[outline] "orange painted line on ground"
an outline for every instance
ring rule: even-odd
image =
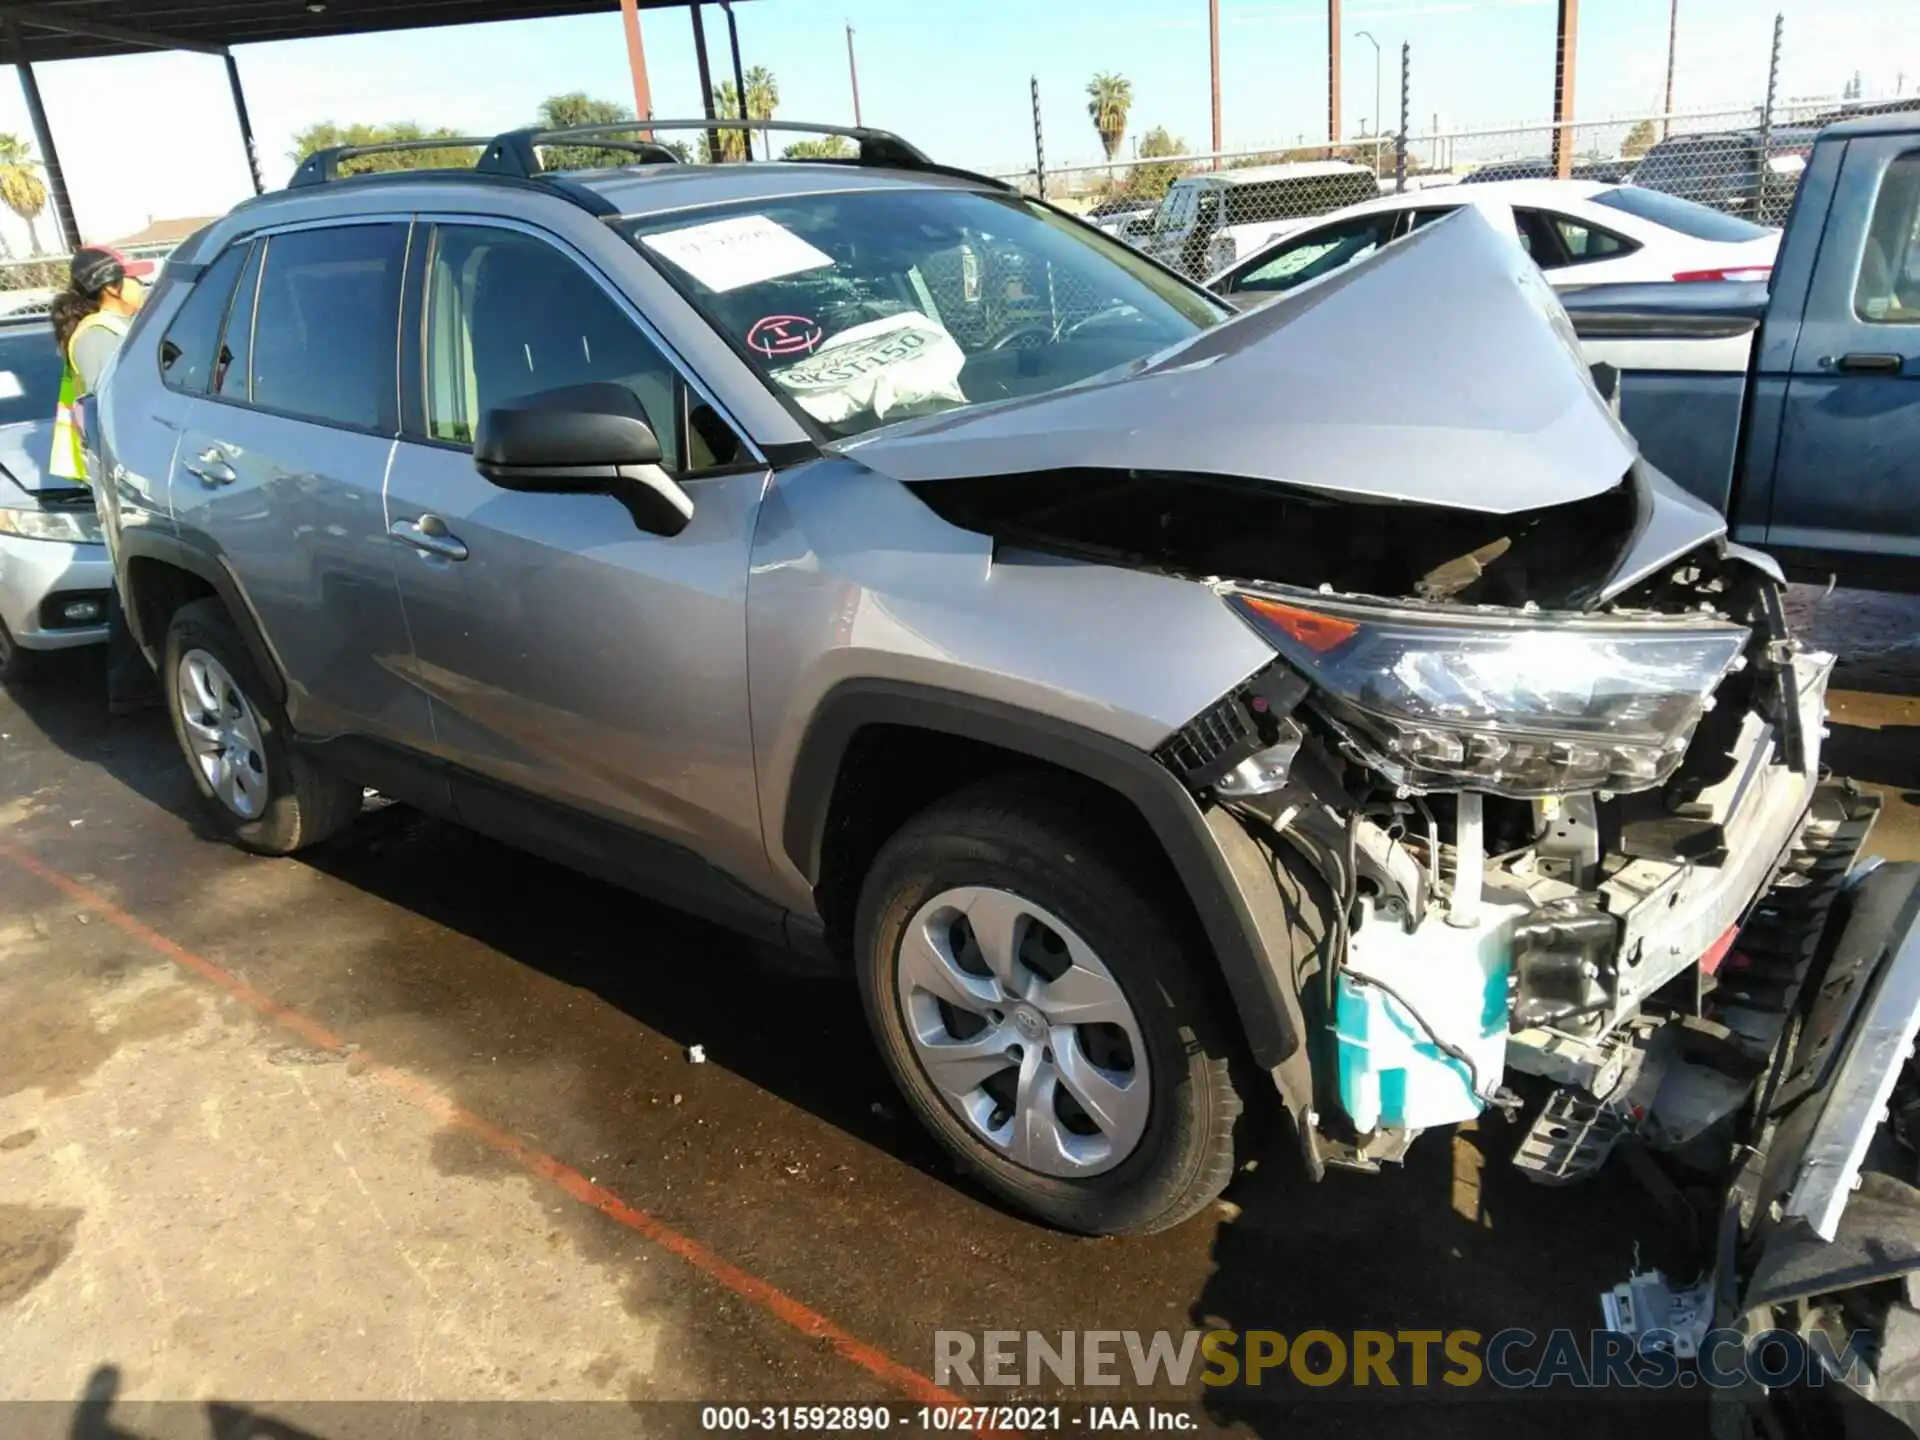
[[[424,1112],[460,1129],[530,1173],[548,1180],[574,1199],[668,1250],[697,1271],[915,1401],[928,1405],[959,1406],[971,1403],[854,1336],[813,1309],[589,1179],[586,1175],[463,1107],[428,1082],[356,1050],[355,1064]],[[0,841],[0,857],[105,919],[133,939],[231,995],[251,1009],[322,1050],[344,1051],[349,1043],[333,1031],[266,995],[223,967],[159,933],[87,885],[66,876],[11,842]]]

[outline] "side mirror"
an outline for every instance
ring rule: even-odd
[[[598,382],[540,392],[485,411],[477,428],[473,450],[476,469],[495,486],[514,491],[557,494],[607,494],[623,503],[640,529],[666,536],[678,535],[694,513],[691,497],[659,467],[663,454],[640,400],[625,386]]]

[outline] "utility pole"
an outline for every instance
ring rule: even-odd
[[[1570,179],[1575,143],[1572,127],[1575,110],[1575,61],[1577,42],[1579,0],[1557,0],[1558,15],[1556,57],[1556,76],[1553,117],[1553,155],[1555,176],[1562,179]]]
[[[642,121],[651,119],[652,109],[649,82],[639,16],[636,0],[621,0],[621,9],[633,89],[636,118]],[[651,139],[651,131],[642,131],[643,135]]]
[[[1665,83],[1662,128],[1662,139],[1667,138],[1670,132],[1670,120],[1674,107],[1674,88],[1677,39],[1677,17],[1679,0],[1670,0],[1669,39]]]
[[[1338,144],[1341,134],[1341,0],[1328,0],[1328,142],[1330,146]]]
[[[1047,190],[1039,92],[1037,77],[1030,77],[1030,89],[1033,119],[1036,163],[1035,171],[1037,196],[1044,201],[1047,197]]]
[[[1211,68],[1211,136],[1214,155],[1213,168],[1220,169],[1220,153],[1223,148],[1220,63],[1219,0],[1208,0]]]
[[[744,120],[751,118],[748,113],[746,87],[743,71],[737,26],[732,6],[732,0],[719,0],[727,22],[732,65],[735,81],[738,118]],[[743,133],[745,159],[753,159],[753,135],[751,130]],[[771,160],[771,132],[765,135],[767,158]]]
[[[704,116],[710,121],[716,118],[713,88],[701,4],[696,0],[689,7],[696,55],[698,76],[703,98]],[[723,155],[718,129],[709,129],[707,133],[708,145],[708,164],[722,163]]]
[[[854,46],[854,29],[849,22],[846,26],[847,51],[853,104],[854,122],[856,127],[862,126],[861,111]]]

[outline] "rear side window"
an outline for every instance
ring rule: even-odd
[[[1629,185],[1602,191],[1589,197],[1592,202],[1626,213],[1696,239],[1728,243],[1741,243],[1765,237],[1773,232],[1768,228],[1674,195],[1637,185]]]
[[[1628,254],[1639,248],[1637,244],[1612,232],[1563,214],[1542,211],[1516,210],[1516,216],[1533,258],[1544,268],[1552,269],[1609,259]]]
[[[208,389],[217,347],[238,275],[247,257],[249,246],[242,242],[225,249],[194,283],[188,296],[162,340],[159,357],[162,380],[172,388],[198,394]]]
[[[249,398],[256,407],[370,432],[395,430],[398,310],[407,236],[405,224],[389,223],[320,228],[276,234],[267,239],[252,331]]]
[[[1881,324],[1920,324],[1920,151],[1911,151],[1897,157],[1886,169],[1868,226],[1854,293],[1854,311],[1861,320]]]

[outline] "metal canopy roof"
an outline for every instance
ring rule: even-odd
[[[25,59],[32,63],[146,52],[159,48],[218,52],[230,46],[444,25],[617,12],[617,0],[202,0],[39,0],[30,4],[0,4],[0,16],[16,21]],[[640,9],[685,8],[686,0],[636,0]]]

